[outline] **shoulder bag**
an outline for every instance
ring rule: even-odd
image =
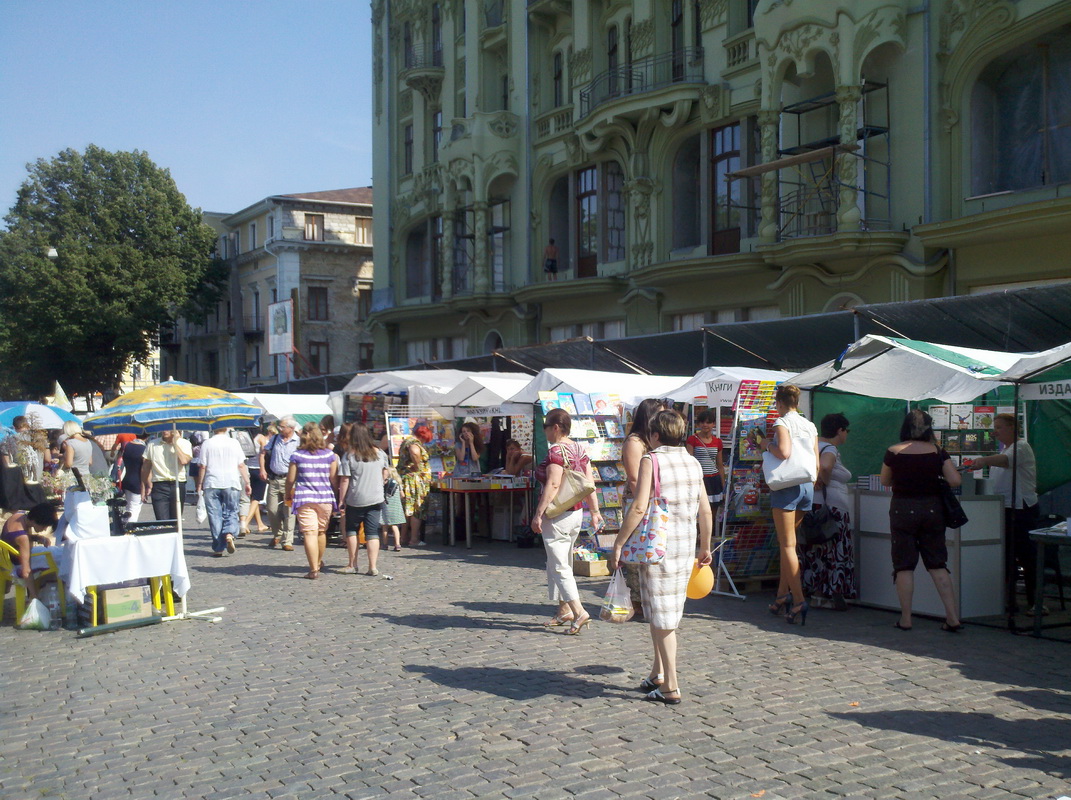
[[[581,502],[595,491],[595,483],[586,473],[570,468],[568,454],[564,447],[560,447],[563,463],[563,475],[557,495],[545,512],[548,518],[557,517],[572,510],[574,506]]]
[[[944,478],[940,476],[940,496],[945,518],[945,528],[950,529],[957,529],[966,524],[969,520],[952,488]]]
[[[621,560],[628,563],[647,564],[658,564],[665,558],[667,543],[667,530],[669,522],[668,505],[661,492],[661,488],[658,461],[654,453],[650,453],[653,475],[652,493],[647,510],[638,528],[629,537],[623,546]]]
[[[817,477],[817,469],[812,442],[805,438],[792,435],[792,429],[786,425],[786,431],[791,437],[792,446],[789,458],[779,459],[767,450],[763,454],[763,469],[764,477],[770,489],[774,491],[816,481]]]

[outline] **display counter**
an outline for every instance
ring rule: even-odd
[[[522,517],[527,513],[527,496],[531,490],[527,478],[508,476],[474,476],[470,478],[446,478],[438,480],[433,486],[434,489],[445,494],[449,497],[447,529],[448,533],[448,543],[453,546],[456,542],[455,519],[456,513],[455,504],[458,498],[462,499],[464,511],[466,547],[472,549],[472,516],[471,499],[473,495],[503,496],[508,497],[508,510],[503,515],[493,514],[490,521],[492,525],[491,534],[493,539],[512,541],[512,529],[514,518],[513,497],[519,497],[521,501]]]
[[[959,498],[969,521],[963,528],[946,530],[949,567],[961,618],[967,619],[1003,614],[1005,606],[1003,556],[1004,524],[1003,497],[991,495],[965,495]],[[854,490],[855,551],[860,604],[899,611],[899,604],[892,575],[889,512],[892,493],[882,491]],[[913,613],[943,618],[945,613],[932,581],[920,560],[915,573]]]

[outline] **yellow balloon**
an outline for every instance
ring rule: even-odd
[[[694,563],[692,573],[687,588],[686,594],[689,599],[701,599],[709,595],[713,588],[714,584],[714,575],[710,565],[699,567],[698,562],[698,558]]]

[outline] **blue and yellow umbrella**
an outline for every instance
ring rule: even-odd
[[[224,390],[170,380],[122,395],[106,405],[99,411],[84,418],[84,427],[95,434],[158,432],[169,430],[198,430],[254,426],[264,409]]]

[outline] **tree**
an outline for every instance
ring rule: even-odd
[[[146,360],[161,327],[181,316],[197,320],[219,300],[227,279],[226,265],[213,256],[215,232],[203,222],[200,211],[189,206],[166,169],[159,168],[144,152],[110,152],[90,144],[83,154],[69,148],[50,161],[41,159],[27,167],[29,173],[6,220],[9,229],[0,233],[0,373],[27,395],[48,393],[55,378],[77,393],[113,390],[129,363]]]

